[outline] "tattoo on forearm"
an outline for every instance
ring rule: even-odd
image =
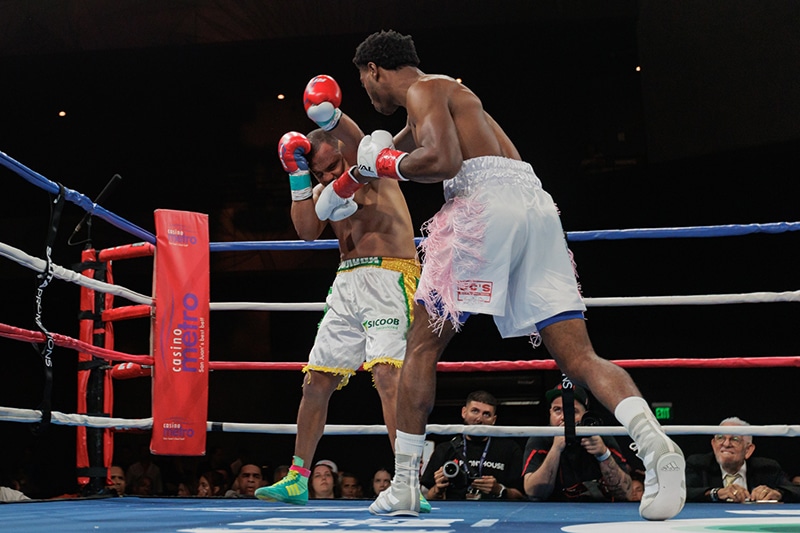
[[[615,461],[610,459],[601,463],[600,467],[604,482],[611,494],[614,498],[627,499],[631,486],[631,479],[629,475],[625,473]]]

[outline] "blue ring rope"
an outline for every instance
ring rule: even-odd
[[[567,241],[580,242],[598,240],[652,239],[663,238],[700,238],[737,236],[761,233],[775,234],[793,231],[800,231],[800,222],[778,222],[770,223],[735,224],[676,228],[626,229],[566,232]],[[241,251],[262,251],[321,250],[338,249],[338,241],[331,239],[310,242],[301,240],[283,241],[251,241],[210,243],[210,252]],[[136,237],[152,244],[156,244],[156,236],[94,203],[91,199],[80,193],[65,187],[65,199],[118,228]],[[0,164],[16,173],[31,183],[53,194],[59,193],[59,186],[0,151]],[[415,241],[418,246],[422,238],[417,237]]]
[[[156,243],[156,236],[145,230],[92,202],[90,198],[71,189],[64,187],[65,200],[77,205],[86,211],[108,222],[114,226],[136,237],[152,244]],[[0,164],[11,170],[38,187],[52,194],[58,194],[59,186],[38,173],[28,168],[4,153],[0,151]]]

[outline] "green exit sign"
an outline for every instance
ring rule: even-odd
[[[653,403],[652,406],[653,411],[657,420],[662,421],[670,421],[673,419],[672,402],[660,402],[658,403]]]

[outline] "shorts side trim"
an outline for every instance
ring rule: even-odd
[[[371,371],[374,366],[378,364],[388,364],[394,366],[398,368],[402,368],[403,361],[394,358],[383,356],[371,360],[363,365],[364,370]]]
[[[355,258],[342,261],[337,269],[337,273],[352,270],[363,267],[381,268],[401,273],[410,276],[419,278],[421,270],[420,263],[415,259],[409,259],[373,256],[368,257]]]
[[[535,325],[537,330],[540,331],[544,328],[555,323],[568,320],[575,319],[579,319],[584,320],[584,312],[575,310],[576,311],[567,311],[560,313],[536,323]]]
[[[348,368],[338,368],[307,364],[302,369],[302,373],[307,373],[312,370],[314,371],[327,373],[342,377],[342,379],[336,390],[340,390],[348,384],[351,376],[355,375],[355,371]],[[307,379],[311,379],[310,373]]]

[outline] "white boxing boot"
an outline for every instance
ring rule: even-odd
[[[420,511],[420,489],[418,475],[419,471],[420,457],[416,455],[397,453],[395,459],[395,475],[390,487],[380,493],[374,502],[370,505],[369,509],[372,514],[390,516],[418,516]]]
[[[615,411],[616,417],[626,428],[634,441],[637,455],[642,461],[646,471],[644,490],[639,509],[640,516],[648,520],[667,520],[677,515],[682,509],[686,500],[685,461],[683,453],[676,443],[666,435],[644,399],[637,397],[629,397],[620,402]]]

